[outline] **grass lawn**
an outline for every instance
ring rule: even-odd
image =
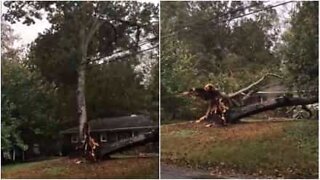
[[[158,157],[146,158],[124,158],[105,160],[100,162],[94,163],[88,163],[76,164],[75,159],[71,159],[64,157],[51,160],[42,161],[29,163],[25,163],[3,166],[1,170],[1,178],[35,178],[33,179],[41,178],[45,179],[46,178],[89,178],[93,179],[98,178],[113,178],[111,179],[120,178],[158,178]]]
[[[226,175],[235,174],[250,175],[250,177],[261,177],[270,178],[274,177],[293,178],[318,178],[318,121],[301,120],[297,121],[257,121],[249,122],[249,121],[234,125],[230,125],[226,127],[216,127],[206,128],[204,124],[197,124],[188,122],[175,124],[165,125],[161,126],[161,161],[170,164],[208,170],[213,174]]]

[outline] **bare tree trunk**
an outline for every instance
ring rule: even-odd
[[[14,162],[16,158],[16,156],[15,149],[13,149],[13,151],[12,158]]]
[[[79,121],[80,125],[79,130],[80,139],[84,138],[83,137],[83,129],[84,125],[87,121],[86,103],[85,96],[85,65],[80,65],[78,69],[78,76],[77,95],[77,105]]]
[[[93,21],[92,19],[92,23],[91,27],[87,33],[85,30],[86,27],[82,27],[82,29],[80,29],[80,35],[81,43],[80,47],[81,53],[81,58],[78,69],[78,73],[77,94],[77,106],[79,122],[79,133],[80,139],[82,139],[84,134],[83,133],[83,128],[85,123],[87,123],[86,101],[85,96],[85,80],[87,61],[87,53],[89,44],[95,32],[97,31],[101,24],[98,20],[99,19],[94,19]]]
[[[227,112],[227,121],[230,123],[234,123],[238,122],[241,118],[247,117],[262,112],[269,110],[273,110],[277,108],[290,106],[305,105],[309,104],[318,103],[318,97],[306,98],[292,97],[288,97],[284,96],[277,98],[273,99],[260,103],[253,104],[249,105],[239,108],[233,108],[228,111]]]
[[[86,41],[85,34],[85,30],[83,27],[80,31],[81,44],[80,47],[81,55],[81,59],[78,68],[78,73],[77,92],[77,109],[79,121],[79,135],[81,140],[83,137],[83,129],[84,125],[87,121],[86,103],[85,94],[85,82],[86,66],[87,48],[85,43]]]
[[[78,75],[77,90],[76,94],[77,96],[77,107],[79,122],[79,136],[81,141],[84,140],[83,146],[85,158],[95,161],[96,159],[95,148],[100,145],[96,141],[90,136],[89,125],[87,119],[86,103],[85,94],[85,80],[87,66],[88,62],[87,63],[88,55],[88,47],[91,40],[93,36],[100,26],[101,24],[97,18],[92,18],[86,25],[82,26],[79,32],[80,44],[80,60],[77,71]],[[86,31],[88,25],[90,28]]]

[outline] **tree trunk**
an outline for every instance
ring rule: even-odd
[[[83,129],[84,125],[87,121],[86,103],[85,96],[85,65],[83,64],[84,65],[80,65],[78,69],[78,76],[77,95],[77,105],[79,121],[80,125],[79,130],[79,134],[81,140],[83,137]]]
[[[13,161],[15,161],[16,157],[15,149],[14,147],[12,157]]]
[[[86,103],[85,94],[85,79],[87,66],[88,62],[87,63],[88,47],[90,42],[93,36],[98,29],[102,25],[97,18],[92,18],[87,25],[91,25],[87,32],[86,29],[87,29],[86,25],[82,26],[79,31],[80,45],[80,60],[77,71],[78,72],[77,93],[76,91],[77,99],[77,107],[79,122],[79,138],[81,141],[84,140],[83,146],[84,150],[84,155],[89,159],[96,160],[95,150],[96,146],[100,146],[95,141],[90,135],[89,125],[87,119]]]
[[[288,97],[285,96],[273,99],[259,103],[253,104],[238,108],[232,108],[226,112],[227,122],[231,123],[235,123],[239,121],[242,118],[246,117],[263,112],[269,110],[273,110],[277,108],[290,106],[305,105],[309,104],[318,103],[318,97],[306,98],[292,97]]]
[[[80,45],[80,62],[77,71],[78,75],[77,90],[77,109],[79,121],[79,135],[81,141],[84,137],[82,136],[84,135],[83,132],[84,125],[87,121],[86,103],[85,94],[85,84],[86,64],[87,49],[86,44],[85,31],[84,26],[81,30],[80,28],[80,40],[81,38]]]
[[[83,128],[85,123],[87,123],[86,101],[85,98],[85,79],[87,63],[87,53],[89,44],[94,34],[98,29],[101,25],[97,18],[96,18],[92,20],[92,25],[88,32],[86,32],[86,28],[85,26],[81,28],[79,32],[80,34],[80,39],[81,39],[80,43],[81,58],[78,69],[78,73],[77,94],[77,106],[79,121],[79,135],[81,140],[83,137]]]

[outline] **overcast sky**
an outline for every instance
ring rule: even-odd
[[[43,32],[45,29],[50,27],[50,25],[48,21],[44,18],[43,20],[36,20],[36,24],[28,26],[21,24],[23,23],[18,23],[11,25],[14,30],[15,34],[19,35],[21,38],[17,45],[26,45],[30,43],[34,40],[35,40],[38,35],[38,33]],[[277,11],[280,16],[281,23],[282,23],[290,17],[289,12],[294,6],[295,3],[290,3],[283,6],[280,6],[276,8]],[[285,1],[270,1],[266,3],[269,4],[278,4]],[[8,9],[2,5],[3,1],[1,4],[2,8],[2,12],[5,13]],[[159,1],[155,0],[140,0],[142,1],[146,1],[156,3]]]

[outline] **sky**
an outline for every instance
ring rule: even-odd
[[[50,27],[50,24],[45,18],[41,20],[35,20],[36,22],[35,24],[28,26],[21,23],[17,23],[9,25],[13,28],[14,32],[14,34],[18,35],[21,39],[19,41],[15,42],[14,46],[25,46],[30,43],[37,38],[38,34],[39,33],[43,32],[45,29]],[[7,9],[4,5],[3,7],[3,2],[2,0],[1,7],[1,14],[7,12]]]
[[[21,39],[21,40],[16,43],[15,46],[25,46],[35,40],[39,33],[43,32],[45,29],[50,27],[50,25],[48,21],[44,18],[43,20],[36,20],[36,23],[33,25],[27,26],[20,23],[13,24],[12,27],[14,30],[15,34],[19,35]],[[282,31],[287,27],[284,23],[290,16],[289,15],[289,11],[294,7],[294,3],[289,3],[288,5],[282,6],[277,7],[276,9],[280,16],[280,21],[283,26]],[[278,4],[285,1],[274,1],[270,2],[270,1],[266,3],[269,4]],[[139,1],[158,3],[158,1],[156,0],[141,0]],[[4,14],[7,10],[7,8],[3,6],[2,1],[1,5],[1,9]],[[228,4],[232,3],[230,0]]]

